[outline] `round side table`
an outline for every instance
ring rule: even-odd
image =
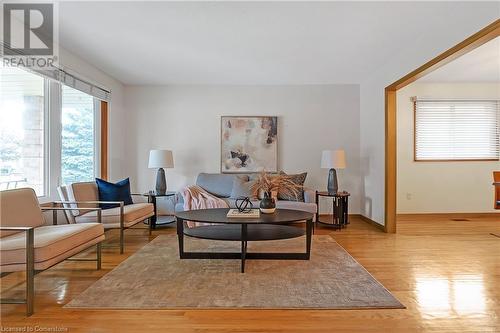
[[[348,200],[351,193],[345,192],[329,193],[325,191],[316,191],[317,218],[317,222],[323,225],[327,225],[335,228],[336,229],[340,229],[345,228],[349,224],[348,207]],[[319,198],[322,197],[328,197],[332,198],[333,213],[333,217],[331,221],[320,221],[320,213]]]
[[[150,219],[149,228],[150,232],[156,228],[156,226],[170,224],[176,221],[175,215],[166,215],[158,216],[157,211],[157,197],[171,197],[176,195],[177,192],[169,191],[164,194],[159,194],[152,192],[145,193],[142,195],[148,198],[148,202],[153,204],[154,208],[154,215]]]

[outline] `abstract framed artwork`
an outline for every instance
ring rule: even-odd
[[[277,117],[273,116],[221,116],[221,173],[254,173],[264,170],[268,172],[278,172],[278,134]]]

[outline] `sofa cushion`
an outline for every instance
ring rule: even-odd
[[[35,227],[43,225],[44,221],[35,192],[30,188],[24,188],[20,189],[16,189],[0,191],[0,222],[2,227]],[[18,233],[18,231],[1,231],[0,237],[4,237]],[[24,235],[23,231],[20,235]]]
[[[218,197],[226,198],[231,196],[231,193],[233,186],[234,179],[238,177],[242,177],[242,179],[246,179],[248,182],[248,176],[244,175],[226,174],[218,174],[200,173],[197,178],[196,185],[201,187],[208,192]]]
[[[281,209],[288,209],[304,211],[311,213],[316,214],[317,210],[317,205],[314,203],[309,203],[296,201],[278,200],[276,203],[276,208]]]
[[[307,203],[316,203],[316,191],[312,189],[306,188],[304,186],[304,191],[303,189],[304,195],[304,202]]]
[[[98,178],[96,178],[96,185],[97,183],[99,201],[123,201],[125,205],[129,205],[133,203],[131,195],[129,178],[124,179],[116,183],[112,183]],[[103,209],[108,209],[120,206],[117,204],[112,204],[102,203],[98,206]]]
[[[129,227],[154,215],[154,206],[150,203],[136,203],[134,204],[124,206],[124,226]],[[107,229],[120,227],[120,207],[114,207],[116,208],[106,209],[101,211],[101,219],[104,226]],[[74,218],[77,223],[88,223],[97,221],[97,211],[92,211],[88,213]]]
[[[85,243],[104,235],[104,230],[103,226],[97,223],[90,223],[86,224],[73,224],[50,226],[42,226],[34,229],[34,240],[35,254],[34,258],[36,263],[46,261],[61,255]],[[21,264],[26,262],[26,254],[25,250],[26,242],[26,237],[25,233],[19,233],[17,234],[8,236],[0,239],[0,261],[2,266],[6,265]]]
[[[239,176],[234,179],[233,184],[232,190],[230,195],[230,199],[231,198],[235,199],[243,197],[247,197],[251,199],[256,199],[256,197],[253,193],[252,188],[253,184],[255,184],[255,181],[249,181],[247,176]]]
[[[228,204],[229,208],[237,208],[236,206],[236,202],[237,198],[225,198],[224,201]],[[249,201],[253,204],[253,207],[251,208],[259,208],[260,202],[260,200],[256,199],[252,200]]]

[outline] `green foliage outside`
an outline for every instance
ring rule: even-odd
[[[90,181],[94,179],[94,123],[93,98],[89,96],[69,88],[63,89],[62,135],[62,152],[61,156],[62,162],[62,184],[68,184],[83,181]]]

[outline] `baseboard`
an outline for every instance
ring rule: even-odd
[[[486,213],[419,213],[401,214],[397,214],[397,218],[410,218],[414,217],[445,218],[487,218],[496,217],[500,218],[500,213],[492,212],[488,212]]]
[[[386,232],[385,227],[385,226],[380,224],[369,218],[363,215],[359,214],[353,214],[353,216],[359,217],[361,220],[385,232]]]
[[[348,214],[350,218],[351,217],[356,217],[358,218],[362,215],[358,214]],[[332,214],[319,214],[320,217],[326,217],[330,216],[331,218]]]
[[[350,217],[358,218],[359,219],[381,230],[385,232],[385,228],[384,225],[382,225],[363,215],[359,214],[349,214]],[[320,214],[320,217],[324,217],[331,216],[331,214]]]

